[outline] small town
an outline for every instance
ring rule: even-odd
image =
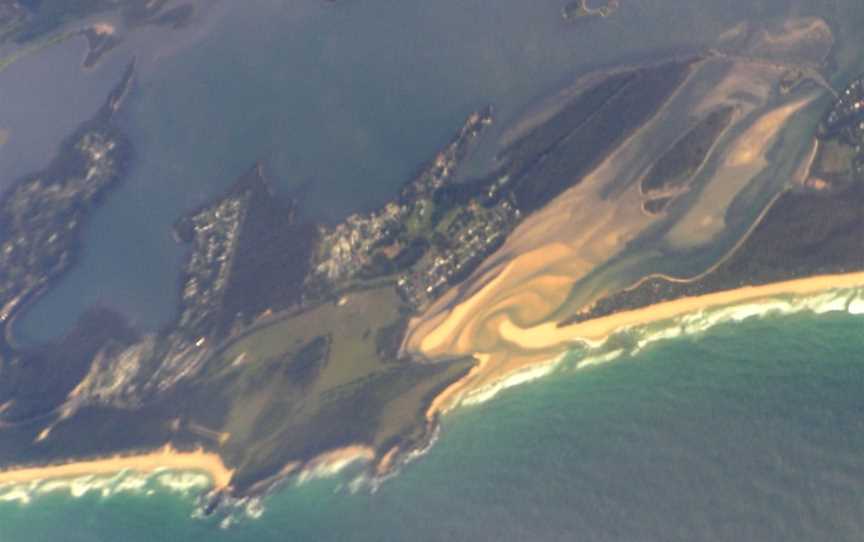
[[[457,215],[447,227],[443,244],[434,246],[411,271],[400,276],[397,281],[397,290],[402,298],[415,308],[423,307],[441,295],[446,288],[466,278],[485,258],[500,246],[519,220],[521,213],[507,199],[490,208],[486,208],[474,202],[465,209],[460,209]]]
[[[860,143],[864,137],[864,78],[859,78],[851,83],[840,95],[826,119],[825,123],[826,129],[830,132],[839,132],[849,139],[848,143]]]
[[[194,335],[206,335],[210,325],[209,319],[218,312],[221,295],[227,284],[233,250],[237,243],[240,226],[248,198],[241,194],[235,194],[208,207],[180,222],[176,229],[180,238],[191,243],[190,257],[185,269],[181,295],[181,310],[179,326]]]
[[[475,201],[466,206],[457,205],[450,208],[435,202],[441,189],[452,184],[456,168],[468,153],[471,144],[492,121],[492,110],[488,107],[470,115],[461,129],[448,146],[413,180],[405,185],[396,201],[389,202],[381,209],[366,215],[354,214],[335,227],[320,227],[320,243],[317,257],[313,265],[312,280],[324,281],[334,289],[352,282],[401,272],[398,282],[400,293],[413,306],[420,306],[436,295],[447,282],[481,260],[504,236],[518,216],[518,212],[509,201],[492,201],[493,205],[484,207]],[[496,198],[498,185],[494,185],[488,195]]]
[[[837,137],[844,143],[852,147],[856,157],[861,157],[864,152],[864,76],[854,81],[842,92],[824,121],[822,132],[826,138]],[[856,158],[853,163],[853,169],[856,176],[864,175],[864,162],[860,158]]]

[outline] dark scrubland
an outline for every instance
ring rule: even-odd
[[[249,196],[244,220],[241,224],[238,245],[232,259],[231,278],[225,291],[223,307],[229,318],[239,314],[252,317],[268,309],[278,311],[297,305],[301,301],[304,281],[309,271],[310,259],[318,238],[316,227],[310,223],[296,223],[291,204],[284,204],[274,197],[256,167],[256,172],[247,176]]]
[[[736,108],[730,106],[726,106],[709,113],[679,139],[657,160],[642,180],[641,186],[643,193],[661,192],[685,189],[697,170],[705,160],[713,145],[731,122]]]
[[[92,359],[101,351],[116,351],[137,339],[137,334],[125,323],[124,319],[112,311],[100,308],[94,308],[85,313],[76,325],[60,340],[30,349],[24,353],[16,354],[7,347],[0,373],[0,403],[10,401],[10,405],[3,413],[3,419],[8,422],[18,423],[38,418],[50,413],[64,402],[77,383],[81,381],[89,369]]]
[[[612,76],[585,92],[567,106],[564,111],[503,152],[501,158],[505,165],[499,174],[511,176],[517,208],[527,213],[541,208],[568,188],[576,184],[623,140],[652,117],[689,74],[694,59],[670,62],[648,68],[642,68]]]

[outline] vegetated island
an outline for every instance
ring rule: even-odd
[[[206,509],[235,497],[262,494],[287,477],[363,458],[372,477],[389,473],[433,438],[438,423],[439,399],[479,366],[470,355],[431,360],[406,357],[401,345],[410,319],[456,288],[499,248],[516,226],[575,185],[662,108],[704,57],[687,57],[648,66],[615,71],[593,79],[551,115],[503,148],[495,172],[482,178],[457,183],[454,173],[492,118],[491,107],[472,113],[446,146],[384,207],[330,226],[299,222],[294,203],[275,197],[259,166],[251,168],[221,197],[177,220],[176,238],[190,247],[182,278],[178,319],[158,332],[143,335],[106,310],[93,310],[61,341],[31,350],[16,348],[9,323],[74,260],[78,230],[55,235],[66,216],[85,217],[68,209],[88,209],[102,191],[81,188],[81,166],[60,168],[56,182],[44,184],[33,179],[56,178],[42,173],[17,183],[0,210],[2,224],[17,224],[3,240],[21,253],[22,264],[5,271],[3,295],[6,344],[0,362],[0,469],[0,484],[21,482],[27,477],[76,475],[86,464],[99,471],[112,465],[148,471],[168,444],[182,465],[210,472],[216,487]],[[851,177],[849,187],[801,188],[802,207],[774,217],[776,203],[744,244],[758,242],[760,228],[822,230],[839,236],[825,249],[835,260],[803,257],[791,273],[766,280],[864,268],[864,263],[842,250],[861,231],[857,221],[818,210],[861,188]],[[680,194],[728,123],[731,110],[720,109],[695,125],[692,138],[672,146],[679,159],[661,158],[642,188],[671,196]],[[53,203],[40,213],[25,212],[30,204],[65,193],[63,206]],[[91,149],[87,156],[107,156],[82,145],[83,129],[63,149]],[[750,266],[733,268],[739,284],[748,281]],[[599,302],[584,319],[601,317],[605,302]],[[800,218],[816,210],[821,220],[816,226]],[[667,298],[656,292],[644,302],[652,305]],[[97,126],[111,126],[110,117],[97,116]],[[615,312],[639,305],[620,301]],[[115,91],[105,106],[116,112]],[[735,257],[754,252],[740,247]]]
[[[735,112],[733,106],[724,106],[713,111],[701,119],[655,162],[641,182],[641,191],[650,197],[643,205],[643,209],[650,214],[659,214],[675,199],[690,189],[689,182],[704,163],[708,154],[723,132],[729,127]]]

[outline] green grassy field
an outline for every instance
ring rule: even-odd
[[[460,376],[471,364],[470,360],[437,364],[408,363],[380,353],[378,335],[406,317],[400,311],[401,302],[391,286],[347,294],[339,304],[329,303],[259,327],[228,345],[210,361],[207,371],[198,382],[187,421],[215,431],[229,434],[222,451],[229,464],[238,468],[237,484],[240,488],[277,472],[290,461],[301,461],[326,450],[353,444],[369,445],[383,452],[395,445],[422,439],[426,430],[425,409],[435,392]]]

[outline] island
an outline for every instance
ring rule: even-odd
[[[87,39],[88,45],[88,51],[82,63],[82,67],[86,69],[93,69],[105,55],[122,43],[122,39],[116,35],[116,29],[112,25],[105,23],[99,23],[81,31],[81,34]]]

